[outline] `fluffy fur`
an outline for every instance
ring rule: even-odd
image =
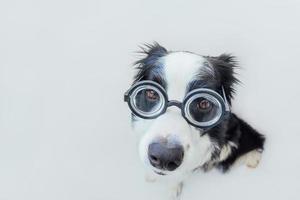
[[[232,112],[229,117],[216,126],[206,131],[196,128],[188,124],[182,117],[179,109],[175,107],[169,107],[166,113],[156,119],[150,120],[142,119],[132,115],[133,128],[138,134],[140,140],[139,145],[139,149],[140,157],[146,168],[151,180],[158,179],[167,179],[174,183],[178,183],[175,197],[178,198],[177,192],[182,189],[182,182],[187,175],[198,169],[206,170],[216,167],[224,172],[228,170],[236,161],[244,156],[246,164],[253,167],[257,165],[259,156],[263,150],[265,138],[249,125]],[[179,51],[168,51],[157,43],[150,45],[146,45],[142,48],[143,58],[135,63],[137,71],[133,83],[144,80],[151,80],[160,84],[167,92],[169,99],[181,101],[187,93],[193,89],[203,87],[211,89],[222,95],[222,87],[224,88],[229,105],[235,93],[234,86],[239,82],[235,75],[234,71],[237,66],[236,58],[231,55],[223,54],[217,57],[203,56],[189,52]],[[149,144],[157,138],[170,138],[180,142],[184,148],[184,156],[183,161],[179,167],[173,171],[166,171],[154,168],[149,161],[147,152]]]

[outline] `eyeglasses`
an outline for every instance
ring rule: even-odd
[[[163,87],[156,82],[146,80],[148,81],[141,81],[131,86],[124,96],[124,101],[127,102],[129,107],[134,115],[144,119],[154,119],[158,117],[166,112],[168,107],[175,106],[181,109],[181,113],[182,115],[188,123],[198,128],[205,129],[212,128],[218,124],[228,116],[230,112],[230,108],[226,98],[224,88],[222,88],[223,97],[218,93],[213,90],[205,88],[201,88],[195,89],[186,94],[182,102],[175,100],[169,100],[167,93]]]

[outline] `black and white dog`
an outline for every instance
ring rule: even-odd
[[[146,168],[148,180],[153,181],[157,179],[170,180],[176,184],[173,188],[172,199],[178,199],[182,186],[182,181],[190,174],[199,168],[205,171],[215,167],[225,172],[237,161],[242,161],[249,167],[255,168],[260,160],[265,138],[236,115],[230,112],[231,102],[234,92],[234,85],[239,82],[235,76],[236,61],[233,56],[224,54],[217,57],[203,56],[184,51],[169,51],[155,42],[153,45],[146,45],[142,50],[145,56],[140,60],[136,62],[138,72],[135,77],[132,87],[126,92],[124,97],[132,112],[132,124],[139,137],[139,155]]]

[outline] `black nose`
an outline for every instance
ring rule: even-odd
[[[182,162],[184,154],[184,151],[183,147],[179,144],[172,142],[162,141],[158,141],[150,144],[148,148],[148,157],[152,166],[159,169],[165,170],[172,171],[179,167]]]

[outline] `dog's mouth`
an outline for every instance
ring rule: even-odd
[[[165,174],[166,176],[166,174],[162,172],[154,171],[156,174],[164,176]]]

